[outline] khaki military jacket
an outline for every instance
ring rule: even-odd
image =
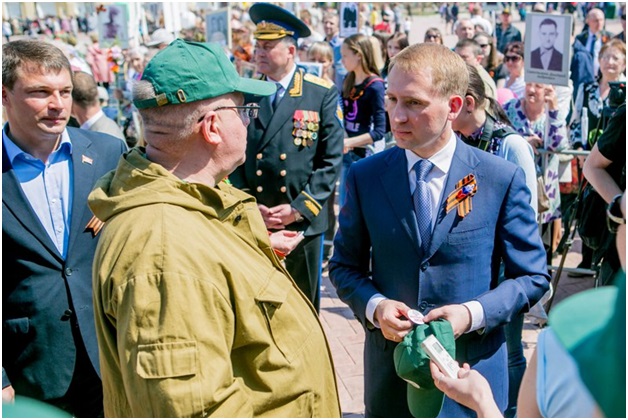
[[[109,417],[337,417],[341,415],[331,354],[315,310],[298,289],[271,249],[265,227],[252,197],[224,183],[214,188],[183,182],[160,166],[150,162],[136,148],[121,160],[116,172],[101,179],[90,196],[89,204],[96,216],[105,222],[94,262],[94,296],[96,327],[100,351],[105,413]]]

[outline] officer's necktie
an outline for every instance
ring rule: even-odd
[[[272,107],[273,105],[273,111],[276,110],[277,107],[281,99],[282,93],[284,89],[282,85],[281,84],[276,82],[277,89],[273,102]]]
[[[415,190],[413,194],[413,202],[418,225],[419,233],[421,240],[421,249],[425,255],[428,251],[429,245],[431,238],[432,214],[432,204],[431,195],[426,182],[426,178],[434,165],[427,159],[422,159],[415,164],[414,167],[417,182]]]

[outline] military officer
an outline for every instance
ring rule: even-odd
[[[310,36],[310,29],[294,15],[279,7],[266,3],[256,3],[249,10],[250,17],[256,25],[255,61],[263,79],[277,83],[278,90],[275,95],[263,98],[247,97],[246,102],[258,102],[260,106],[259,115],[248,127],[248,140],[245,163],[230,176],[231,183],[255,196],[268,230],[285,229],[303,232],[304,238],[285,260],[286,268],[302,291],[319,311],[323,235],[328,226],[327,203],[339,175],[343,149],[342,113],[338,105],[338,93],[334,84],[309,74],[296,65],[297,38]]]

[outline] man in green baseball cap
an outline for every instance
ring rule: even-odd
[[[143,123],[146,146],[133,149],[120,159],[117,169],[98,181],[88,200],[95,217],[87,227],[100,236],[94,264],[94,308],[100,356],[105,412],[106,417],[337,417],[341,414],[331,354],[316,312],[296,286],[276,255],[254,197],[231,186],[225,179],[245,158],[248,125],[257,115],[258,105],[244,102],[244,94],[256,97],[272,95],[276,89],[273,83],[240,78],[219,45],[175,40],[148,63],[141,80],[134,85],[133,96]],[[287,253],[302,239],[297,234],[278,232],[282,252]]]

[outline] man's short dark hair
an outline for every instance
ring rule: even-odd
[[[16,40],[3,45],[2,50],[2,84],[10,90],[13,89],[14,85],[18,78],[18,71],[21,69],[27,69],[27,71],[60,72],[65,69],[72,75],[71,67],[68,59],[59,48],[49,43],[36,40]]]
[[[547,25],[553,25],[557,30],[558,26],[557,23],[553,19],[547,18],[546,18],[540,23],[539,27]]]

